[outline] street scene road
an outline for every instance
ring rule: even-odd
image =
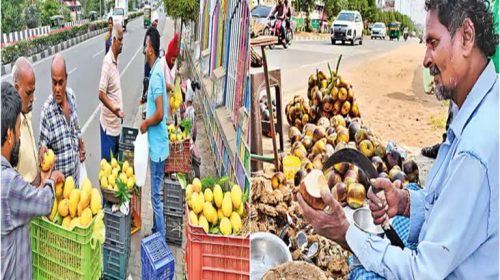
[[[98,87],[105,48],[104,35],[100,35],[60,52],[65,57],[68,76],[67,86],[74,90],[76,96],[78,115],[87,152],[86,166],[88,177],[94,185],[98,185],[98,168],[94,168],[100,161],[99,110]],[[118,65],[121,77],[121,85],[123,92],[123,103],[125,115],[123,126],[132,126],[139,108],[139,101],[142,90],[142,86],[144,63],[144,56],[142,52],[142,47],[145,31],[142,17],[138,17],[127,25],[127,29],[124,35],[123,48],[119,58]],[[53,57],[49,57],[33,64],[36,80],[35,100],[33,106],[33,126],[36,142],[39,138],[40,114],[42,106],[52,92],[50,67]],[[161,13],[159,27],[164,26],[165,18]],[[2,77],[2,81],[11,81],[12,78],[10,74]]]
[[[304,88],[305,83],[307,76],[303,73],[313,73],[317,69],[326,69],[328,62],[333,69],[337,62],[338,58],[342,53],[341,71],[344,71],[365,61],[381,55],[402,46],[407,42],[402,41],[378,40],[371,40],[365,36],[362,46],[357,44],[355,46],[345,45],[332,45],[329,38],[324,40],[312,41],[294,41],[286,50],[281,46],[277,46],[271,50],[266,50],[270,69],[280,68],[282,76],[282,84],[284,93],[293,92]]]

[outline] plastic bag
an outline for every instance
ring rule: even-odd
[[[144,186],[146,179],[147,170],[149,154],[149,145],[148,141],[147,132],[143,134],[139,133],[138,134],[134,143],[134,167],[136,178],[136,184],[140,187]]]
[[[79,168],[79,178],[78,186],[81,186],[83,182],[84,179],[87,178],[87,173],[86,169],[85,164],[84,162],[81,162]]]

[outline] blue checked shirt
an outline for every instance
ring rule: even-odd
[[[67,88],[66,92],[70,110],[70,122],[68,123],[61,107],[56,102],[51,94],[48,99],[44,104],[41,113],[41,119],[39,145],[42,146],[44,145],[53,150],[56,156],[55,170],[61,171],[65,177],[72,176],[78,183],[79,167],[80,162],[79,151],[79,139],[81,135],[79,120],[77,115],[77,111],[75,95],[71,89]]]
[[[21,175],[16,171],[6,159],[2,155],[1,160],[1,263],[1,279],[32,279],[32,264],[29,223],[32,218],[50,214],[54,200],[54,194],[53,187],[48,187],[38,188],[25,181]]]
[[[408,242],[419,243],[415,251],[391,246],[388,240],[366,234],[351,224],[345,237],[351,249],[365,268],[389,279],[498,279],[499,275],[499,227],[499,203],[499,81],[491,60],[484,70],[454,118],[447,132],[447,139],[441,146],[436,160],[426,180],[428,184],[423,191],[410,191],[410,227]]]

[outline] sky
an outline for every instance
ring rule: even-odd
[[[395,0],[395,9],[398,11],[411,17],[414,22],[418,24],[422,24],[422,26],[425,22],[425,19],[426,13],[424,9],[425,0]]]

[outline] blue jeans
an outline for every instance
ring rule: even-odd
[[[151,182],[151,199],[153,211],[153,224],[152,233],[160,232],[164,238],[165,236],[165,227],[163,217],[163,204],[160,196],[160,192],[163,186],[165,161],[157,162],[150,160]]]
[[[111,159],[111,153],[113,154],[116,159],[118,157],[119,139],[120,136],[113,136],[107,135],[102,126],[102,124],[100,124],[100,128],[101,150],[101,159],[104,158],[109,162]]]

